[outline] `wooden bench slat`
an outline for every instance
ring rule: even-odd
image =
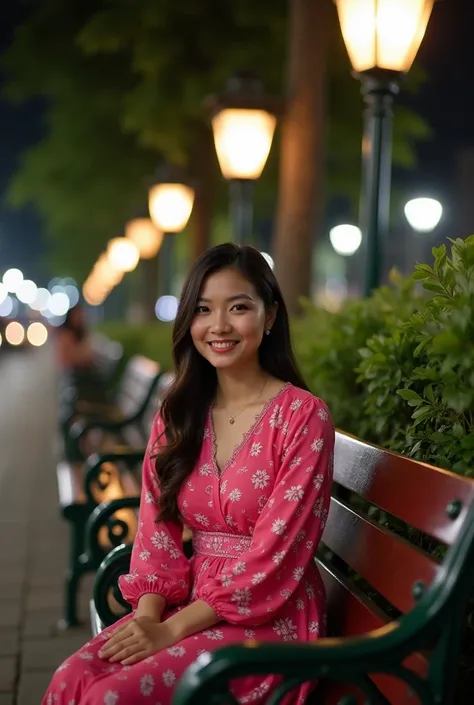
[[[420,580],[429,586],[436,574],[438,565],[426,555],[400,537],[369,521],[338,499],[332,497],[329,515],[322,542],[341,558],[401,612],[406,612],[414,606],[412,593],[413,583]]]
[[[322,561],[316,560],[324,582],[328,598],[328,610],[331,614],[331,633],[342,634],[346,637],[360,636],[385,625],[389,621],[380,609],[364,595],[356,590],[355,586],[350,585],[339,572],[326,566]],[[417,699],[409,696],[406,684],[385,675],[375,674],[372,679],[378,688],[393,705],[418,705]],[[322,700],[316,699],[315,702],[327,705],[338,702],[335,694],[346,695],[349,691],[344,685],[334,684],[325,684],[323,690],[324,696]],[[405,660],[404,665],[420,675],[426,675],[429,667],[427,660],[422,654],[416,653]],[[353,693],[358,693],[356,688]]]
[[[412,459],[400,456],[385,450],[365,444],[352,436],[339,432],[336,435],[334,478],[336,482],[385,510],[405,522],[449,545],[453,544],[457,537],[470,504],[474,499],[474,484],[471,480],[420,462],[416,462]],[[448,517],[446,510],[448,503],[459,499],[462,503],[462,509],[457,519],[453,520]],[[429,502],[427,502],[427,488],[429,488]]]

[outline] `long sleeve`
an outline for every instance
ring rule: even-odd
[[[304,402],[300,409],[296,410],[289,421],[279,468],[277,469],[273,491],[255,525],[250,549],[230,564],[224,574],[204,584],[197,592],[196,597],[207,602],[224,621],[251,626],[266,623],[293,594],[301,580],[308,576],[315,551],[323,532],[328,512],[331,491],[334,442],[334,428],[327,408],[321,400],[311,397]]]
[[[182,550],[182,525],[166,521],[157,522],[159,496],[160,492],[153,461],[150,456],[155,451],[163,433],[163,422],[158,414],[154,422],[143,465],[142,482],[138,529],[132,551],[130,573],[119,578],[119,586],[124,598],[135,609],[141,596],[151,593],[163,595],[168,604],[177,604],[187,599],[190,585],[190,574],[189,563]]]

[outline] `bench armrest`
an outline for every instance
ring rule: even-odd
[[[102,471],[102,466],[106,463],[113,463],[122,462],[131,466],[143,461],[145,454],[145,449],[132,449],[128,448],[121,450],[122,446],[117,446],[115,452],[100,454],[94,454],[88,458],[85,465],[84,486],[84,491],[89,502],[96,504],[92,489],[93,482],[97,484],[103,489],[99,481],[99,476]]]
[[[103,419],[95,419],[88,421],[77,421],[70,426],[65,435],[66,454],[69,459],[74,460],[84,460],[84,455],[80,448],[80,442],[90,431],[97,430],[118,434],[128,426],[137,422],[140,417],[136,413],[135,415],[118,420]]]
[[[132,547],[131,545],[121,545],[114,549],[104,558],[97,571],[94,583],[93,596],[95,609],[102,624],[106,627],[112,624],[121,616],[114,613],[110,606],[109,599],[111,591],[116,602],[128,612],[132,611],[131,606],[124,600],[118,587],[118,578],[123,575],[129,572]]]
[[[427,685],[420,682],[420,677],[399,664],[404,658],[415,650],[411,643],[409,649],[406,644],[406,631],[399,622],[393,622],[362,637],[322,638],[310,644],[304,643],[273,644],[252,642],[223,648],[211,653],[204,654],[185,671],[174,693],[173,705],[200,705],[211,700],[226,702],[230,694],[227,686],[233,679],[243,676],[273,674],[283,676],[282,693],[300,683],[325,679],[353,682],[366,690],[366,694],[373,693],[374,686],[367,676],[371,673],[392,671],[405,676],[405,680],[417,690],[417,685],[424,691]]]
[[[107,526],[108,530],[108,538],[112,546],[116,547],[124,543],[129,537],[129,526],[121,519],[116,520],[113,525],[109,524],[111,518],[119,511],[123,509],[138,509],[140,504],[140,497],[124,497],[103,503],[96,507],[90,516],[87,522],[85,532],[85,548],[88,559],[97,567],[104,558],[104,551],[100,544],[100,532],[103,527]]]

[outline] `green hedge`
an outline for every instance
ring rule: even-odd
[[[433,265],[419,264],[412,278],[404,279],[393,273],[390,286],[381,287],[368,300],[347,300],[336,314],[306,304],[303,316],[292,323],[296,353],[303,372],[313,392],[327,401],[337,426],[361,438],[469,476],[474,476],[474,237],[453,241],[449,255],[445,246],[433,249]],[[160,362],[164,370],[171,367],[171,325],[157,323],[135,327],[121,323],[103,324],[101,331],[123,344],[126,357],[138,352]]]

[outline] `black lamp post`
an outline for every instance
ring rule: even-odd
[[[160,261],[160,268],[159,287],[161,296],[172,294],[175,270],[175,238],[186,226],[192,211],[194,200],[194,191],[182,170],[174,166],[166,164],[157,170],[153,184],[149,190],[149,210],[151,220],[164,236],[159,257]]]
[[[268,157],[273,139],[280,102],[266,94],[262,82],[250,72],[241,72],[229,79],[226,89],[222,94],[209,97],[204,104],[211,118],[216,151],[221,170],[225,179],[229,181],[230,215],[234,240],[238,243],[250,243],[253,235],[253,189],[255,181],[260,177]]]
[[[432,9],[434,0],[370,0],[335,0],[343,36],[355,74],[361,81],[364,100],[366,104],[362,150],[363,169],[360,214],[360,225],[364,240],[365,260],[365,295],[369,295],[380,284],[382,256],[389,230],[392,150],[392,103],[399,90],[400,77],[410,69],[423,38]]]

